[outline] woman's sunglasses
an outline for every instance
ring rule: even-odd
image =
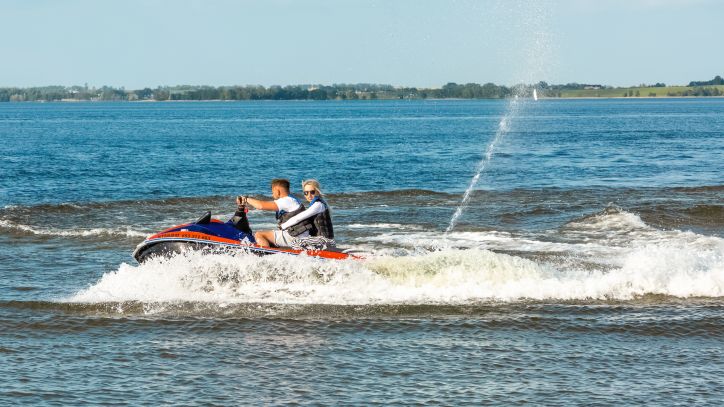
[[[303,191],[304,195],[306,196],[311,195],[315,195],[316,193],[316,191]]]

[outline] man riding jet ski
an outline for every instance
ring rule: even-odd
[[[241,196],[237,197],[237,205],[242,206],[248,205],[261,210],[275,211],[279,229],[258,231],[255,235],[257,243],[261,246],[267,247],[271,246],[282,247],[308,248],[312,246],[316,248],[335,247],[332,222],[328,204],[323,199],[319,182],[314,179],[302,182],[303,192],[310,205],[308,209],[298,200],[290,194],[290,182],[285,179],[274,179],[271,183],[273,201],[265,201]]]
[[[291,212],[286,212],[289,206],[277,207],[277,217],[283,230],[252,232],[247,216],[247,204],[262,209],[270,208],[277,201],[258,204],[265,201],[242,197],[237,198],[238,207],[231,219],[226,222],[211,218],[210,211],[194,222],[176,226],[150,236],[137,246],[132,256],[140,263],[154,256],[169,256],[189,250],[197,250],[215,252],[223,252],[241,250],[258,255],[264,255],[280,253],[295,255],[301,254],[328,259],[361,259],[359,257],[334,247],[333,234],[329,209],[325,202],[309,193],[310,208],[305,211],[304,206],[297,201],[299,208],[293,208]],[[269,236],[277,243],[288,243],[283,246],[269,247]],[[257,237],[260,243],[262,238],[267,239],[264,244],[257,244]],[[324,209],[321,213],[316,213],[320,206]],[[273,193],[277,199],[284,197]],[[318,182],[314,189],[319,192]],[[295,217],[302,220],[294,222]]]

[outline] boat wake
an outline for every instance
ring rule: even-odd
[[[556,301],[627,301],[650,295],[685,298],[696,297],[724,297],[724,239],[679,231],[664,231],[648,226],[635,215],[624,211],[608,210],[567,224],[547,238],[544,233],[536,238],[497,232],[456,232],[437,242],[416,233],[392,232],[376,237],[385,242],[394,242],[404,248],[380,252],[363,261],[329,261],[306,256],[294,257],[280,255],[261,257],[245,254],[203,254],[191,252],[167,259],[154,259],[141,265],[122,264],[118,269],[107,273],[96,283],[71,297],[66,301],[92,303],[139,301],[144,303],[179,302],[215,303],[220,306],[235,304],[255,304],[420,305],[424,304],[459,305],[495,302]],[[425,244],[436,247],[421,250]]]

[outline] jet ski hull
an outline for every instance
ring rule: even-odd
[[[156,257],[171,257],[175,255],[190,251],[201,251],[210,246],[195,242],[173,241],[163,241],[159,242],[149,242],[140,246],[134,251],[133,256],[140,264],[151,258]]]
[[[307,251],[288,248],[278,248],[262,247],[257,245],[235,244],[219,244],[210,242],[175,240],[161,240],[156,239],[145,241],[137,247],[132,256],[140,263],[142,263],[151,258],[158,257],[170,257],[191,251],[195,251],[205,253],[234,253],[243,252],[253,254],[259,256],[263,256],[275,254],[297,255],[306,255],[320,258],[341,260],[351,258],[359,259],[357,257],[342,251],[320,250],[311,250]]]

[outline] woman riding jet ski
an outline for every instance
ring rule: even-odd
[[[249,198],[242,196],[237,197],[237,206],[250,206],[256,209],[275,212],[278,223],[278,230],[263,230],[255,233],[255,239],[260,246],[291,247],[299,249],[307,249],[311,248],[322,249],[335,246],[331,217],[328,205],[322,197],[321,188],[319,182],[313,179],[302,182],[302,187],[306,199],[310,204],[309,209],[305,207],[297,198],[290,194],[290,182],[286,179],[272,179],[271,184],[272,201]]]

